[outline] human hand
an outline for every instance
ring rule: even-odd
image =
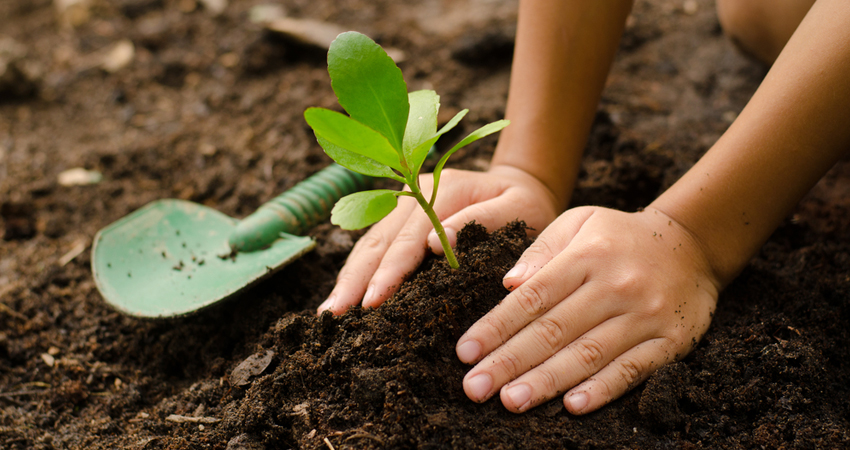
[[[523,412],[565,392],[564,404],[572,414],[583,414],[596,410],[636,386],[662,365],[681,359],[690,352],[709,326],[720,288],[703,252],[686,230],[659,211],[651,209],[632,214],[598,207],[582,207],[567,211],[543,231],[504,278],[505,287],[512,291],[499,305],[477,322],[459,339],[456,350],[460,361],[477,365],[464,377],[463,386],[468,398],[481,403],[498,392],[504,406],[514,412]]]
[[[318,309],[319,315],[326,309],[339,314],[361,301],[364,307],[376,307],[396,291],[405,277],[416,269],[430,250],[440,255],[444,252],[427,216],[411,197],[400,197],[398,205],[392,213],[375,225],[356,243],[338,276],[336,285],[326,301]],[[558,216],[560,201],[541,181],[524,171],[507,165],[494,166],[487,172],[475,172],[446,169],[442,173],[435,210],[443,225],[450,243],[454,246],[457,232],[468,222],[474,220],[491,230],[518,218],[524,220],[529,227],[541,230]],[[419,177],[422,192],[430,192],[433,180],[430,173]],[[524,205],[521,214],[517,210],[518,203]]]

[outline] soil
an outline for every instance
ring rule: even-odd
[[[841,161],[804,199],[735,282],[724,291],[712,327],[690,356],[655,373],[646,383],[596,413],[576,418],[565,411],[559,398],[522,415],[509,414],[496,400],[478,405],[465,398],[460,383],[466,368],[453,354],[457,336],[505,295],[500,279],[529,242],[519,222],[489,234],[476,225],[465,228],[458,243],[462,269],[451,271],[441,259],[429,258],[392,299],[376,310],[354,309],[339,317],[311,313],[328,294],[357,234],[323,224],[311,231],[319,247],[238,298],[185,318],[155,321],[125,317],[106,306],[92,281],[89,252],[96,231],[154,199],[175,197],[205,204],[238,218],[329,163],[301,117],[307,106],[336,107],[321,49],[291,42],[248,20],[257,0],[233,1],[215,15],[215,1],[157,0],[80,1],[4,0],[0,4],[0,122],[0,449],[45,449],[526,448],[845,448],[850,446],[850,361],[850,164]],[[595,204],[633,211],[647,204],[686,171],[725,130],[755,90],[767,70],[743,55],[723,36],[711,1],[637,1],[597,114],[573,205]],[[440,141],[443,150],[463,133],[503,116],[516,18],[515,0],[394,1],[388,0],[281,0],[288,16],[326,21],[367,33],[383,45],[404,51],[403,71],[411,89],[434,88],[442,97],[443,121],[463,107],[472,110],[461,128]],[[496,138],[488,138],[457,153],[453,167],[485,170]],[[98,65],[111,45],[126,39],[136,48],[130,64],[107,71]],[[83,186],[58,182],[59,174],[72,167],[98,171],[103,179]],[[73,3],[64,13],[55,5]]]

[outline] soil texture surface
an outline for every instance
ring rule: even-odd
[[[468,107],[468,118],[437,145],[442,152],[471,130],[503,117],[516,27],[516,0],[469,0],[406,2],[386,0],[1,0],[0,5],[0,449],[258,449],[627,448],[848,448],[850,437],[850,164],[841,161],[803,200],[734,283],[722,293],[711,329],[689,357],[658,370],[648,381],[596,413],[572,417],[558,398],[519,416],[506,411],[496,399],[479,405],[466,399],[460,383],[467,369],[453,353],[458,336],[506,295],[500,280],[530,242],[521,221],[493,231],[469,224],[458,239],[461,269],[452,271],[441,258],[429,258],[385,305],[373,310],[354,308],[342,316],[314,316],[360,233],[344,231],[325,223],[310,231],[318,247],[239,297],[187,317],[149,321],[121,315],[105,303],[92,280],[90,244],[98,230],[155,199],[176,198],[202,203],[237,219],[330,163],[301,116],[309,106],[336,107],[322,48],[281,35],[257,20],[284,17],[314,20],[362,32],[395,51],[410,90],[428,88],[441,94],[441,123]],[[572,206],[598,205],[633,211],[645,206],[689,169],[730,125],[768,70],[740,53],[722,34],[712,2],[705,0],[637,0],[595,119]],[[486,171],[496,140],[491,136],[457,153],[451,167]]]

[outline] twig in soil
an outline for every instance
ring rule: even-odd
[[[175,414],[168,415],[165,420],[176,423],[190,423],[213,424],[221,421],[222,420],[214,417],[192,417],[179,415]]]
[[[0,399],[1,399],[16,406],[21,406],[24,404],[13,397],[35,395],[46,391],[42,390],[21,390],[23,391],[9,392],[0,392]]]
[[[22,390],[24,391],[8,392],[4,393],[0,392],[0,398],[7,398],[21,396],[33,395],[45,392],[45,390]]]
[[[335,450],[335,448],[326,436],[323,440],[330,450]]]
[[[59,258],[58,263],[62,268],[78,256],[83,253],[89,244],[87,239],[80,239],[75,242],[74,247],[69,251]]]
[[[382,446],[384,445],[384,441],[379,437],[369,433],[361,432],[362,433],[357,433],[346,438],[345,441],[348,442],[349,440],[356,439],[364,438],[373,440]]]
[[[28,317],[12,309],[4,303],[0,302],[0,312],[3,312],[15,318],[23,321],[27,321]]]

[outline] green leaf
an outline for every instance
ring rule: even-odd
[[[434,178],[433,189],[430,203],[433,207],[433,202],[436,197],[437,190],[442,169],[451,155],[461,148],[484,137],[499,131],[509,125],[511,121],[505,120],[501,120],[485,125],[471,133],[448,151],[438,162],[433,172],[433,180]]]
[[[393,179],[397,181],[404,182],[391,168],[372,159],[355,153],[333,144],[318,134],[316,134],[317,140],[326,153],[335,161],[342,166],[348,169],[361,174],[373,177],[384,177]]]
[[[400,163],[399,156],[384,136],[363,124],[343,114],[326,109],[313,107],[306,110],[304,114],[306,120],[316,133],[321,136],[327,141],[346,150],[369,158],[400,171],[405,172]]]
[[[397,191],[387,190],[371,190],[351,194],[340,199],[333,208],[331,214],[331,223],[347,230],[353,230],[366,227],[380,220],[390,213],[397,205]]]
[[[437,115],[439,107],[439,96],[433,90],[421,90],[409,93],[410,110],[404,137],[404,156],[412,172],[416,172],[418,168],[414,163],[413,157],[414,150],[425,141],[433,137],[437,130]]]
[[[435,134],[430,138],[422,143],[412,151],[407,163],[413,172],[414,176],[418,176],[421,167],[425,160],[430,149],[442,135],[454,128],[467,113],[467,108],[458,113]]]
[[[328,70],[331,78],[332,86],[340,104],[351,117],[386,137],[393,148],[402,156],[404,130],[407,122],[409,109],[407,88],[400,70],[393,61],[380,46],[365,35],[355,32],[347,32],[339,35],[330,46],[328,56]]]

